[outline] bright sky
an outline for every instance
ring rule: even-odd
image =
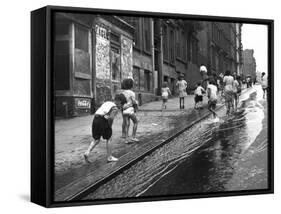
[[[267,50],[268,52],[267,44],[268,40],[267,39],[267,25],[255,24],[243,24],[242,27],[242,39],[243,49],[254,49],[254,56],[256,60],[257,67],[257,71],[264,72],[268,73],[267,72],[267,59],[268,55]]]

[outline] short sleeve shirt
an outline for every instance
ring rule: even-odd
[[[182,91],[186,90],[187,84],[188,83],[184,80],[179,80],[177,83],[177,85],[179,89],[179,91]]]
[[[103,103],[98,110],[94,113],[97,115],[105,116],[107,114],[114,108],[118,109],[117,108],[117,107],[115,103],[110,101],[106,101],[108,102]]]
[[[210,95],[209,100],[217,100],[217,86],[213,85],[214,84],[209,84],[207,88],[207,90],[211,91],[210,92]]]
[[[225,91],[233,91],[233,87],[234,79],[232,76],[224,76],[223,81],[225,84]]]
[[[202,92],[204,91],[203,87],[199,86],[195,89],[195,90],[194,94],[200,96],[202,96]]]

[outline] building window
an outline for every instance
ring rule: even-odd
[[[170,52],[170,61],[173,65],[175,62],[175,41],[174,30],[171,29],[170,32],[170,40],[169,44]]]
[[[135,90],[138,90],[136,91],[140,90],[140,69],[137,67],[133,67],[133,72],[134,86]]]
[[[150,91],[151,87],[150,89],[151,82],[150,84],[151,81],[150,76],[151,78],[150,71],[146,70],[144,72],[144,81],[145,91]]]
[[[88,29],[85,28],[81,26],[77,25],[75,25],[75,49],[79,49],[85,52],[89,52],[89,33]]]
[[[182,50],[182,55],[181,55],[183,60],[185,61],[186,59],[186,39],[184,31],[182,31],[181,36],[181,44],[182,42],[181,46]]]
[[[151,19],[147,18],[142,19],[144,20],[143,24],[144,28],[144,49],[147,53],[151,53],[151,39],[150,24],[150,20]]]
[[[128,22],[128,23],[134,27],[134,39],[133,37],[134,43],[135,43],[134,48],[140,49],[141,45],[140,47],[141,41],[141,28],[140,30],[141,24],[140,25],[141,21],[141,18],[137,17],[124,17],[122,18]]]
[[[56,20],[55,29],[55,34],[54,55],[54,61],[55,89],[58,90],[69,90],[70,88],[70,30],[71,24],[66,19],[62,19],[57,21]]]
[[[191,55],[190,53],[191,57],[191,60],[193,64],[198,64],[198,40],[196,38],[192,37],[191,40],[191,47],[190,51],[191,49]]]
[[[113,46],[111,46],[111,66],[112,80],[115,80],[120,81],[121,77],[121,70],[120,68],[121,64],[120,49]]]
[[[167,27],[165,24],[163,27],[163,57],[165,61],[168,61],[168,55],[169,57],[168,50],[168,34]]]
[[[181,38],[181,33],[179,29],[177,29],[176,32],[176,57],[178,58],[182,58],[181,49],[181,41],[180,36]]]

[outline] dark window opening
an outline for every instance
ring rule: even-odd
[[[55,89],[58,90],[70,90],[70,39],[69,41],[70,33],[70,24],[67,20],[63,19],[58,21],[57,20],[55,27],[55,34],[54,55],[54,71]]]
[[[85,28],[81,26],[75,25],[75,48],[78,49],[83,50],[85,52],[89,52],[89,31]]]

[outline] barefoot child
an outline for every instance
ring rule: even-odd
[[[210,81],[209,85],[207,87],[207,95],[209,100],[208,103],[208,109],[211,113],[212,112],[214,118],[214,122],[216,122],[220,119],[217,116],[216,112],[215,111],[216,106],[217,102],[217,87],[213,81]]]
[[[122,93],[126,98],[126,104],[124,104],[123,109],[123,118],[125,125],[125,131],[124,129],[125,137],[125,143],[134,142],[139,142],[139,141],[136,137],[137,128],[138,124],[138,120],[136,116],[136,111],[138,107],[138,103],[136,99],[135,93],[131,90],[133,87],[134,82],[132,79],[128,79],[124,87],[124,91]],[[132,138],[129,141],[129,134],[130,120],[134,121],[133,122]]]
[[[92,135],[93,139],[87,150],[84,154],[84,157],[85,161],[89,163],[89,162],[88,158],[91,151],[99,144],[101,136],[102,138],[106,140],[107,160],[108,162],[112,162],[117,161],[119,160],[113,156],[112,156],[110,147],[109,146],[109,142],[111,141],[112,133],[112,127],[113,121],[118,112],[118,108],[119,109],[126,103],[126,99],[124,95],[122,94],[116,94],[114,102],[110,101],[108,101],[102,104],[100,108],[95,112],[95,115],[92,124]]]
[[[162,112],[165,107],[166,110],[167,106],[167,102],[169,94],[171,95],[171,92],[166,81],[165,83],[164,81],[163,86],[161,92],[162,90]]]
[[[194,107],[195,109],[202,108],[203,94],[204,92],[205,94],[205,91],[203,87],[201,86],[201,82],[199,82],[198,81],[197,86],[194,93],[195,95],[194,99],[195,101],[195,105]]]
[[[178,81],[177,80],[176,86],[178,87],[179,95],[179,99],[180,109],[184,109],[184,97],[188,96],[187,95],[186,90],[187,86],[187,82],[184,79],[184,75],[181,74]]]

